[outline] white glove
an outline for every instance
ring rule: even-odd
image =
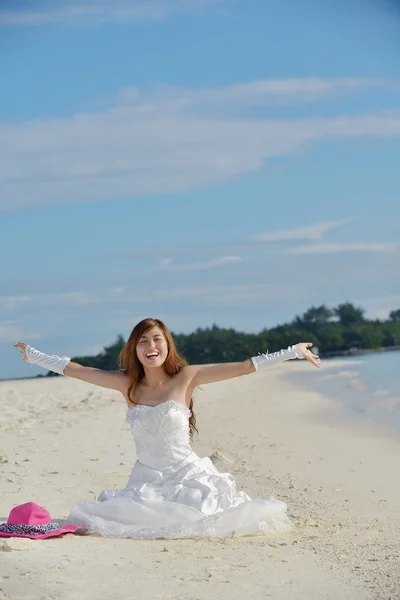
[[[27,344],[25,350],[27,363],[36,364],[53,372],[63,375],[63,372],[66,366],[70,362],[70,358],[66,357],[60,357],[56,355],[49,355],[42,353]]]
[[[298,349],[296,344],[293,346],[289,346],[287,349],[283,349],[277,352],[268,354],[260,354],[251,358],[251,359],[256,370],[261,367],[266,367],[264,366],[274,364],[296,358],[303,359],[304,357]]]

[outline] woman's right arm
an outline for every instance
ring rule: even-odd
[[[111,371],[88,367],[70,361],[65,367],[63,372],[65,376],[71,377],[106,388],[118,390],[125,395],[127,391],[129,383],[128,375],[121,371]]]
[[[59,374],[79,379],[83,381],[109,389],[114,389],[121,392],[125,396],[128,388],[129,382],[128,376],[122,371],[109,371],[90,367],[86,367],[72,361],[67,357],[61,357],[54,355],[47,355],[42,353],[28,345],[19,341],[14,347],[18,348],[23,357],[24,361],[37,365]]]

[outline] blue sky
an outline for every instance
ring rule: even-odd
[[[389,311],[400,307],[399,259],[400,221],[400,9],[391,1],[351,0],[337,2],[244,0],[54,0],[46,2],[3,2],[0,11],[1,46],[0,145],[0,248],[3,259],[0,274],[0,378],[28,376],[41,371],[22,362],[12,343],[24,341],[48,353],[68,355],[97,352],[121,334],[126,338],[137,321],[146,316],[161,317],[175,333],[215,324],[253,332],[284,322],[323,302],[331,307],[348,300],[365,308],[368,318],[386,317]]]

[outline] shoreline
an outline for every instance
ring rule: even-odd
[[[313,377],[309,371],[304,371],[289,372],[286,376],[286,380],[295,385],[301,386],[304,391],[312,387],[332,401],[336,412],[335,416],[330,417],[343,422],[349,422],[375,428],[382,433],[400,439],[400,394],[397,390],[376,388],[372,387],[365,379],[365,372],[356,368],[364,363],[358,360],[339,359],[320,370],[320,377]]]
[[[372,354],[378,354],[386,352],[391,352],[400,351],[400,345],[396,345],[394,346],[383,346],[379,348],[371,349],[344,350],[321,353],[320,357],[326,360],[330,358],[335,358],[360,356]]]
[[[184,585],[186,600],[208,600],[211,593],[222,600],[242,600],[245,594],[261,600],[270,594],[275,600],[324,598],[330,600],[385,600],[398,594],[400,518],[398,508],[400,484],[389,465],[398,463],[400,447],[397,441],[360,424],[336,422],[334,401],[313,386],[302,389],[286,379],[295,371],[318,373],[300,360],[289,369],[284,363],[254,374],[205,386],[195,394],[195,408],[200,434],[194,438],[193,447],[200,457],[214,455],[219,471],[233,473],[238,487],[254,498],[276,497],[285,501],[294,527],[288,533],[244,538],[181,540],[120,540],[70,535],[43,542],[16,538],[0,539],[1,552],[1,590],[7,600],[36,600],[53,597],[62,600],[123,599],[134,591],[137,599],[181,597]],[[126,408],[121,394],[60,376],[42,385],[43,378],[1,385],[5,408],[0,415],[0,454],[4,458],[0,465],[4,483],[0,492],[0,518],[4,521],[13,506],[32,500],[48,509],[54,521],[66,518],[70,506],[77,500],[96,496],[103,488],[123,489],[135,460],[133,440],[124,419]],[[104,584],[98,579],[101,568]]]

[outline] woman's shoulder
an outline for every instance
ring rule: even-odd
[[[178,377],[183,379],[188,378],[190,378],[193,372],[193,365],[185,365],[181,367],[181,368],[175,376],[177,379]]]

